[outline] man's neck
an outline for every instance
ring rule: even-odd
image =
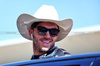
[[[47,52],[42,52],[34,51],[34,55],[42,55],[46,53]]]

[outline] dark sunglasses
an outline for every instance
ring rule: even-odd
[[[58,36],[57,35],[60,31],[60,30],[55,28],[47,29],[46,27],[40,26],[35,27],[39,30],[39,34],[41,35],[45,35],[47,32],[48,30],[50,34],[52,37]]]

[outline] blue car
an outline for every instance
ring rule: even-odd
[[[45,59],[31,60],[18,62],[6,64],[0,65],[3,66],[100,66],[100,52],[96,52],[98,53],[90,53],[80,54],[68,56],[61,57],[49,58]]]

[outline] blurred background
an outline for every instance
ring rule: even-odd
[[[72,18],[73,20],[73,26],[72,30],[68,36],[64,39],[61,41],[56,43],[57,46],[65,49],[73,55],[76,54],[88,53],[95,52],[100,52],[100,17],[100,0],[15,0],[0,0],[0,64],[2,64],[21,61],[27,60],[31,60],[30,59],[33,53],[32,48],[32,42],[28,40],[23,38],[19,33],[17,29],[17,27],[16,22],[19,15],[23,13],[27,13],[32,15],[43,5],[50,5],[54,6],[57,11],[58,15],[60,20],[67,18]]]

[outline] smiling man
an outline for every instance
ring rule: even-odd
[[[35,16],[32,16],[28,14],[22,14],[18,17],[17,22],[17,26],[20,33],[24,38],[28,39],[33,41],[33,55],[31,59],[33,60],[34,59],[38,59],[49,58],[61,56],[67,56],[71,54],[67,52],[65,52],[67,51],[61,48],[59,48],[55,46],[55,42],[59,41],[66,37],[70,31],[72,27],[73,23],[72,19],[68,18],[69,19],[59,20],[58,21],[58,16],[56,11],[54,7],[52,6],[43,5],[34,15]]]
[[[59,27],[55,24],[50,22],[38,22],[38,23],[37,27],[36,24],[33,23],[32,27],[29,31],[29,33],[30,37],[34,38],[33,41],[34,56],[35,55],[41,55],[50,50],[53,50],[55,47],[55,41],[57,40],[59,31],[61,31],[57,28]],[[35,28],[34,26],[35,24]]]

